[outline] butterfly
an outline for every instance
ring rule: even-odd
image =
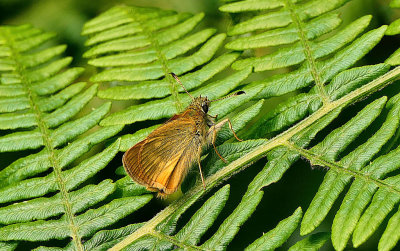
[[[190,105],[181,113],[175,115],[162,125],[149,134],[146,138],[130,148],[124,154],[122,159],[123,165],[128,175],[136,182],[144,186],[150,191],[158,192],[159,197],[164,197],[173,193],[178,189],[188,171],[195,161],[198,163],[200,174],[204,189],[205,189],[205,183],[200,163],[201,154],[203,149],[208,145],[212,144],[218,156],[225,162],[227,161],[218,153],[215,144],[218,131],[227,123],[230,129],[237,140],[241,141],[233,130],[231,121],[227,118],[217,123],[216,122],[217,116],[212,116],[208,114],[211,102],[246,93],[243,91],[239,91],[233,94],[223,98],[215,100],[210,100],[206,97],[194,97],[189,93],[176,75],[172,72],[171,74],[192,99]]]

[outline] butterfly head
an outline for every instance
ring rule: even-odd
[[[192,102],[190,106],[193,107],[198,110],[201,111],[206,114],[208,112],[211,102],[222,100],[227,98],[244,94],[246,93],[243,91],[238,91],[232,94],[218,99],[210,100],[206,97],[201,97],[201,96],[194,98],[187,90],[183,84],[182,84],[177,75],[171,72],[171,76],[179,83],[188,95],[192,98]]]
[[[197,97],[193,100],[191,105],[195,107],[205,113],[209,113],[208,112],[210,105],[210,101],[207,97],[203,97],[199,96],[201,97]]]

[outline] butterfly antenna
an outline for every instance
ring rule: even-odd
[[[185,91],[192,99],[193,100],[194,100],[193,96],[190,94],[181,82],[177,75],[172,72],[170,74],[174,77],[176,81],[180,84]]]
[[[209,101],[212,102],[221,100],[235,96],[241,95],[243,94],[247,94],[243,91],[239,91],[237,92],[232,94],[218,99],[212,100]]]

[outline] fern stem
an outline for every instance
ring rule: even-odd
[[[135,240],[152,233],[161,222],[166,219],[178,210],[181,206],[185,205],[188,207],[194,203],[202,194],[202,192],[205,192],[202,185],[197,185],[190,191],[182,197],[172,203],[167,207],[150,220],[148,221],[141,227],[122,241],[117,244],[113,247],[108,250],[112,251],[121,250]],[[211,187],[206,187],[207,192],[210,188]]]
[[[308,150],[302,148],[294,144],[290,143],[286,143],[285,146],[297,152],[304,157],[306,157],[311,163],[311,164],[315,163],[315,165],[320,165],[334,170],[339,173],[349,174],[350,175],[364,180],[370,183],[374,183],[377,187],[386,189],[395,194],[400,195],[400,189],[379,179],[374,178],[367,174],[356,170],[352,170],[344,167],[335,162],[327,160],[316,154]]]
[[[205,180],[206,186],[204,190],[200,182],[195,186],[186,194],[181,198],[171,204],[136,231],[109,250],[120,250],[127,246],[134,241],[144,236],[149,234],[163,221],[176,211],[179,207],[184,205],[188,207],[201,196],[208,192],[214,187],[234,174],[244,169],[253,162],[258,160],[264,156],[269,151],[278,146],[287,145],[292,137],[317,121],[328,113],[341,108],[362,98],[386,86],[400,76],[400,66],[387,73],[339,99],[324,105],[318,110],[305,119],[286,131],[269,140],[265,140],[264,144],[258,147],[248,154],[232,162]],[[184,204],[188,202],[189,206]]]
[[[74,220],[74,215],[72,211],[71,203],[68,195],[68,191],[65,185],[65,182],[62,175],[62,169],[57,159],[55,150],[53,147],[52,141],[50,137],[51,133],[47,126],[45,122],[42,118],[43,116],[41,111],[37,104],[37,95],[32,90],[29,86],[32,86],[32,82],[24,76],[28,75],[24,65],[20,63],[21,57],[20,53],[13,47],[14,41],[11,35],[6,31],[1,30],[3,37],[5,37],[7,42],[10,46],[16,65],[16,71],[20,75],[22,80],[21,82],[27,90],[27,94],[30,106],[35,115],[38,127],[43,139],[43,143],[45,148],[49,154],[49,159],[54,171],[57,182],[63,201],[65,212],[66,217],[69,223],[69,227],[71,231],[71,236],[75,244],[77,250],[81,251],[85,250],[82,245],[81,239],[78,233],[78,228]]]
[[[324,87],[317,69],[313,54],[303,29],[303,22],[298,16],[295,9],[295,5],[289,0],[285,0],[285,6],[290,12],[293,22],[296,26],[299,34],[300,40],[304,49],[303,51],[308,63],[309,69],[312,75],[316,85],[318,94],[322,99],[323,104],[326,104],[330,102],[330,99]]]
[[[140,17],[140,15],[135,15],[134,13],[132,15],[131,11],[126,13],[131,16],[133,19],[137,21],[140,27],[149,40],[152,46],[155,50],[160,63],[161,63],[164,73],[165,77],[168,81],[170,84],[171,96],[173,97],[177,111],[180,112],[183,110],[183,106],[181,101],[179,99],[179,93],[177,89],[177,84],[175,80],[171,75],[170,73],[172,72],[169,68],[167,63],[168,61],[165,57],[157,40],[154,36],[152,31],[148,30],[150,28],[143,24],[142,20],[139,18],[135,18],[138,16]],[[132,8],[132,12],[134,12],[136,11],[134,10],[136,9]],[[126,11],[125,8],[124,11]]]

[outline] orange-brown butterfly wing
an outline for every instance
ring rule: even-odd
[[[124,154],[123,161],[124,166],[128,174],[138,183],[146,186],[149,190],[158,191],[162,194],[170,194],[176,191],[193,161],[197,159],[201,152],[202,142],[196,133],[196,124],[192,119],[185,117],[179,117],[166,123],[151,133],[148,137],[131,148]]]
[[[191,143],[187,146],[185,150],[170,176],[168,183],[165,189],[165,194],[173,193],[178,188],[186,174],[193,162],[199,160],[201,154],[203,143],[196,138],[192,138]]]

